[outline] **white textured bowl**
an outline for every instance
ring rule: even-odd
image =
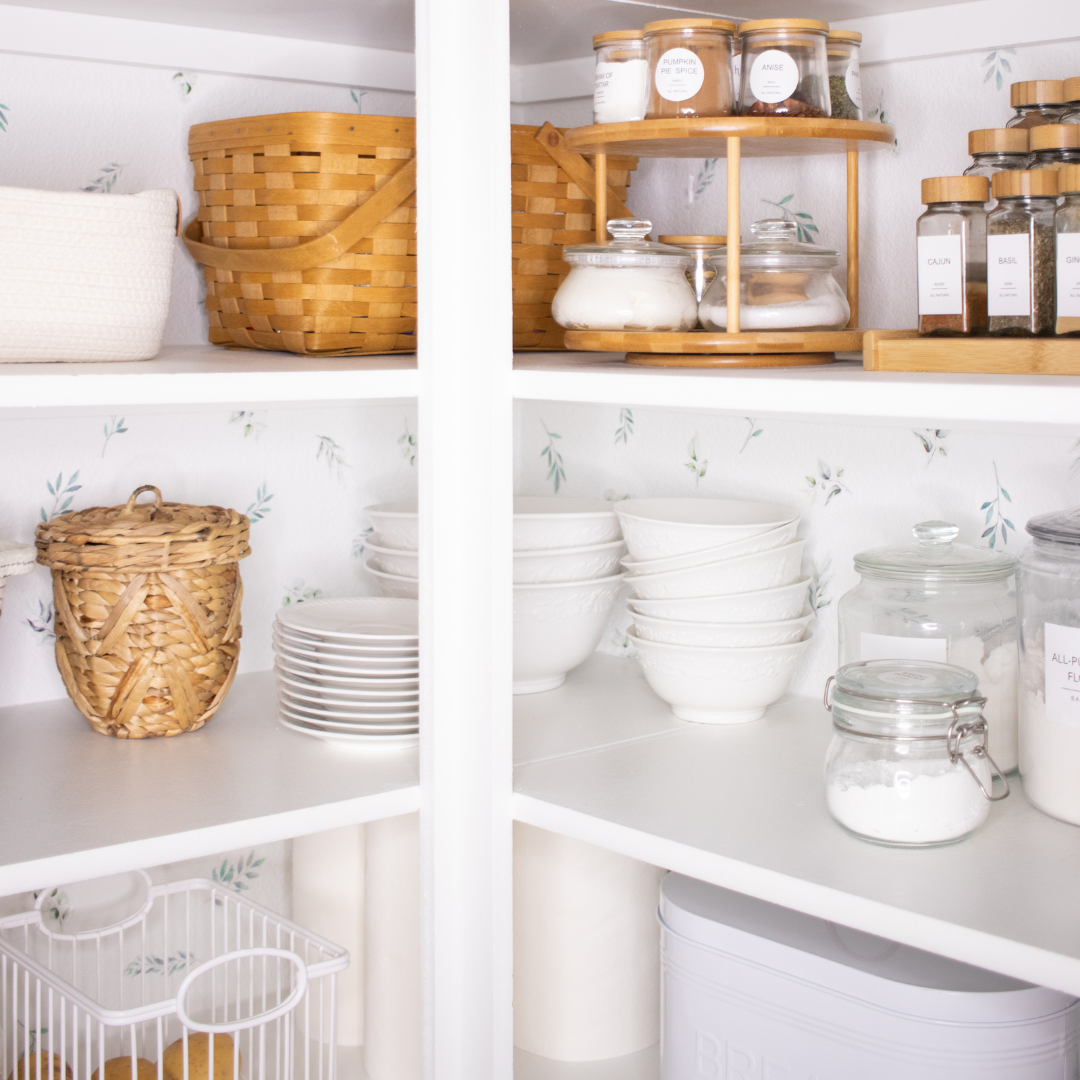
[[[808,597],[810,578],[803,578],[791,584],[773,589],[726,595],[692,597],[683,599],[631,600],[628,605],[631,613],[684,622],[715,623],[768,622],[798,617],[803,611]]]
[[[799,523],[797,519],[778,528],[727,544],[698,551],[662,559],[639,561],[623,558],[622,565],[630,573],[636,575],[652,574],[696,567],[709,563],[722,561],[777,548],[789,544],[795,540]]]
[[[598,580],[563,583],[514,585],[513,690],[516,695],[551,690],[562,684],[568,672],[585,661],[595,650],[601,639],[621,590],[623,575],[616,575]]]
[[[770,622],[722,623],[702,623],[674,621],[641,615],[634,615],[634,631],[643,640],[682,645],[719,648],[751,648],[793,643],[799,641],[814,615],[810,614],[793,619]]]
[[[770,503],[702,498],[659,498],[620,501],[615,506],[631,558],[637,561],[661,559],[725,545],[768,531],[797,520],[798,514],[790,508]]]
[[[634,599],[668,599],[741,593],[774,588],[792,583],[799,578],[804,541],[800,540],[782,547],[737,558],[659,574],[627,576],[627,583]]]
[[[374,555],[364,563],[366,570],[374,577],[383,596],[418,599],[419,594],[419,583],[417,578],[403,576],[390,573],[382,569],[382,564]]]
[[[589,546],[561,549],[514,552],[513,577],[514,584],[532,584],[598,580],[618,573],[620,560],[626,551],[623,541],[619,539],[611,542]]]
[[[537,497],[519,496],[514,498],[513,545],[515,551],[531,551],[596,545],[621,539],[622,532],[611,501],[601,499],[548,496]]]
[[[419,546],[418,501],[415,497],[366,507],[364,512],[385,545],[392,548],[417,552]]]
[[[377,557],[379,565],[385,572],[404,577],[418,579],[419,562],[418,551],[382,546],[373,542],[365,542],[365,551],[371,552]]]
[[[633,640],[647,681],[657,695],[670,704],[675,715],[681,719],[703,723],[734,724],[757,720],[765,714],[766,708],[783,696],[795,674],[809,641],[809,636],[796,643],[759,648],[728,649],[685,646],[648,641],[631,632],[627,635]]]

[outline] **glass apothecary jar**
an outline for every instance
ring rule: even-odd
[[[1004,553],[957,543],[958,527],[945,522],[927,521],[913,527],[915,543],[869,550],[855,555],[854,563],[862,581],[842,597],[838,606],[839,664],[884,659],[924,660],[955,665],[972,672],[987,699],[985,714],[989,727],[989,751],[1006,772],[1017,766],[1017,627],[1014,559]]]
[[[649,86],[648,69],[643,30],[612,31],[595,35],[592,40],[596,58],[594,85],[593,124],[600,124],[640,120],[644,118]]]
[[[831,273],[839,260],[838,252],[797,241],[797,224],[780,219],[764,219],[751,225],[752,240],[740,247],[740,326],[743,331],[768,330],[824,331],[842,329],[851,317],[847,297]],[[725,248],[711,257],[717,272],[698,307],[702,326],[711,330],[727,330],[727,253]]]
[[[714,256],[718,255],[726,243],[726,236],[714,235],[662,235],[657,238],[661,244],[677,247],[689,253],[693,258],[693,262],[687,270],[687,276],[694,289],[696,297],[699,302],[716,274],[715,268],[711,260]]]
[[[1064,111],[1059,119],[1061,123],[1080,124],[1080,77],[1065,79],[1063,85],[1063,95],[1065,99]]]
[[[742,44],[742,73],[738,112],[743,115],[773,115],[797,117],[831,117],[826,40],[829,28],[827,23],[809,19],[777,18],[740,23],[738,30]]]
[[[954,336],[985,330],[987,325],[986,246],[986,202],[989,198],[989,181],[982,176],[928,178],[922,181],[921,198],[927,209],[916,222],[917,238],[919,333],[923,335]]]
[[[650,77],[646,119],[723,116],[735,113],[735,96],[732,75],[732,38],[736,24],[724,19],[686,18],[656,21],[645,24],[644,34]]]
[[[1058,335],[1080,335],[1080,164],[1064,167],[1058,174],[1058,187],[1062,198],[1054,216],[1056,249],[1056,285],[1055,330]]]
[[[830,30],[826,41],[831,112],[831,117],[839,119],[863,120],[860,63],[859,58],[862,34],[854,31]]]
[[[1027,799],[1042,812],[1080,826],[1080,508],[1033,517],[1026,526],[1033,540],[1019,552],[1017,572],[1020,662],[1020,769]]]
[[[1080,125],[1059,124],[1038,126],[1029,131],[1031,153],[1029,166],[1030,170],[1059,170],[1069,164],[1080,164]]]
[[[1058,123],[1064,110],[1064,83],[1060,80],[1033,80],[1012,83],[1010,87],[1010,103],[1015,111],[1014,116],[1007,121],[1006,127],[1034,128],[1042,125]]]
[[[613,241],[564,248],[563,257],[571,269],[559,286],[552,303],[552,316],[561,327],[579,330],[684,331],[693,329],[697,321],[696,297],[685,272],[693,264],[693,256],[685,250],[649,241],[651,222],[633,219],[615,219],[607,222]]]
[[[1029,128],[1002,128],[969,131],[968,145],[972,163],[964,172],[963,176],[981,176],[989,178],[996,172],[1028,169],[1029,149]]]
[[[825,764],[826,803],[832,816],[840,825],[860,838],[888,845],[925,847],[958,841],[971,833],[988,818],[990,804],[1009,795],[1007,780],[1000,795],[993,792],[993,773],[998,771],[986,746],[987,725],[981,711],[985,700],[979,696],[976,677],[958,666],[924,661],[880,660],[844,665],[826,685],[825,703],[832,713],[834,733]]]

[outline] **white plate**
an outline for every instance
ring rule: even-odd
[[[329,726],[342,730],[369,730],[373,732],[386,729],[398,731],[415,730],[419,722],[419,717],[397,717],[390,719],[381,719],[371,718],[364,720],[309,714],[279,702],[279,712],[293,720],[315,726]]]
[[[294,648],[312,651],[324,656],[385,658],[404,657],[416,657],[419,653],[419,644],[402,643],[386,645],[361,644],[355,645],[338,642],[326,642],[296,634],[286,628],[276,625],[273,632],[273,640],[290,646]]]
[[[286,718],[279,716],[278,721],[282,726],[292,731],[341,745],[361,746],[365,748],[390,750],[410,748],[419,745],[419,734],[407,734],[343,733],[318,729],[290,721]]]
[[[294,655],[330,662],[342,662],[347,663],[372,661],[376,663],[388,663],[398,661],[418,661],[418,649],[406,650],[402,649],[354,651],[321,648],[310,643],[295,642],[275,633],[273,640],[275,647],[288,651]]]
[[[337,664],[297,657],[279,648],[276,653],[280,662],[289,669],[302,674],[329,675],[339,677],[353,675],[372,678],[389,679],[397,676],[410,677],[419,677],[419,667],[415,663],[398,666],[360,661],[353,663],[342,662]]]
[[[416,639],[418,635],[418,607],[415,601],[384,597],[356,597],[317,599],[282,608],[276,618],[282,625],[323,638],[359,642],[373,638]]]
[[[419,698],[418,690],[365,692],[342,691],[338,692],[304,684],[278,676],[278,689],[297,699],[322,704],[329,702],[337,702],[342,705],[362,704],[371,705],[383,703],[389,706],[418,702]]]
[[[325,689],[329,691],[346,690],[362,691],[367,690],[418,690],[419,681],[414,675],[399,678],[323,675],[306,671],[298,671],[288,667],[279,657],[273,670],[280,676],[288,676],[316,690]]]
[[[312,704],[289,697],[284,692],[279,692],[279,703],[284,708],[296,713],[309,715],[314,718],[347,721],[362,723],[384,723],[391,722],[408,723],[419,719],[419,702],[413,702],[400,706],[374,705],[366,706],[349,703],[343,704],[328,701]]]
[[[376,689],[368,689],[364,685],[356,686],[350,680],[348,686],[329,688],[321,684],[299,679],[278,670],[277,675],[279,686],[286,686],[300,695],[316,695],[320,701],[326,696],[344,699],[373,700],[416,699],[419,693],[418,684],[400,681],[390,682],[378,681]]]

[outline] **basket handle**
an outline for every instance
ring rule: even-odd
[[[394,173],[389,181],[331,231],[311,241],[289,247],[266,249],[230,249],[200,242],[201,224],[196,217],[189,223],[183,234],[183,240],[192,256],[202,264],[223,270],[258,272],[283,272],[308,270],[332,261],[346,254],[416,190],[416,158],[411,158]]]
[[[136,489],[129,498],[125,506],[125,512],[130,514],[134,511],[137,499],[142,494],[146,492],[151,491],[155,493],[155,510],[161,510],[163,507],[163,499],[161,491],[156,486],[150,485],[143,485]]]
[[[596,185],[596,176],[593,168],[583,156],[567,148],[564,135],[548,121],[535,134],[534,139],[567,174],[575,184],[583,190],[586,199],[595,203]],[[609,185],[608,190],[608,214],[610,218],[631,218],[635,216]]]

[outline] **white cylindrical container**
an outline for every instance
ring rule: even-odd
[[[621,1057],[655,1044],[659,1038],[659,934],[655,914],[662,869],[521,823],[514,823],[514,1045],[533,1054],[562,1061],[591,1061]]]
[[[671,873],[663,882],[660,907],[664,979],[663,1077],[667,1080],[764,1080],[770,1078],[849,1080],[1056,1080],[1077,1075],[1077,1029],[1080,1001],[1064,993],[1035,986]]]
[[[420,954],[420,844],[419,817],[416,813],[367,823],[366,830],[365,909],[364,1066],[370,1080],[420,1080],[422,1074]]]
[[[593,37],[593,46],[596,56],[593,114],[593,123],[600,124],[640,120],[644,118],[649,89],[649,73],[642,29],[603,32]]]

